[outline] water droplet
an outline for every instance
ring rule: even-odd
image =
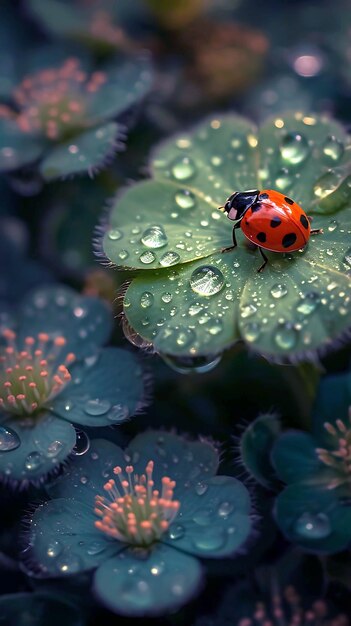
[[[193,543],[196,548],[204,552],[210,552],[214,550],[217,550],[221,548],[225,545],[225,534],[221,531],[214,533],[202,533],[198,536],[193,539]]]
[[[340,182],[340,176],[336,174],[333,170],[329,170],[329,171],[322,175],[316,182],[313,187],[314,193],[318,198],[322,199],[334,192],[337,188]]]
[[[50,542],[47,548],[47,555],[51,558],[55,558],[62,552],[63,546],[57,541],[53,541],[51,542]]]
[[[43,465],[44,459],[42,454],[36,451],[34,451],[27,455],[27,456],[25,460],[25,468],[29,471],[35,471],[41,467]]]
[[[276,345],[280,348],[284,350],[288,350],[292,349],[296,346],[297,340],[297,332],[295,328],[289,323],[284,323],[279,325],[275,333],[274,338]]]
[[[122,260],[128,259],[129,255],[128,251],[123,249],[119,252],[118,257]]]
[[[60,558],[57,562],[57,567],[62,574],[66,574],[68,575],[76,573],[81,569],[82,564],[81,559],[77,556],[73,554],[66,555]]]
[[[294,525],[294,530],[296,534],[305,539],[322,539],[328,537],[331,532],[331,525],[328,517],[324,513],[312,514],[314,513],[304,512],[297,520]]]
[[[107,546],[106,542],[94,541],[93,542],[86,546],[87,555],[94,556],[101,553],[105,550]]]
[[[212,511],[213,510],[205,508],[207,509],[201,509],[196,512],[193,516],[193,521],[197,524],[201,526],[209,526],[213,521]]]
[[[224,277],[221,271],[217,268],[213,266],[201,266],[192,273],[190,280],[190,285],[193,291],[198,294],[204,296],[211,296],[217,294],[221,290],[224,285]]]
[[[250,322],[245,325],[242,330],[243,331],[243,335],[246,340],[247,341],[251,343],[257,340],[261,332],[261,329],[259,324],[255,322]]]
[[[172,524],[169,529],[168,534],[170,538],[170,539],[175,540],[179,539],[183,537],[185,533],[185,530],[183,526],[179,524]]]
[[[154,253],[150,251],[145,251],[140,255],[139,260],[144,264],[149,264],[153,263],[156,259],[156,257]]]
[[[182,189],[182,190],[177,191],[175,195],[175,201],[178,206],[182,209],[184,210],[188,210],[194,208],[196,205],[196,198],[194,194],[190,191],[186,189]]]
[[[298,305],[296,310],[300,313],[304,315],[310,315],[316,310],[319,305],[320,301],[320,297],[318,293],[314,292],[311,292],[306,294]]]
[[[255,314],[257,311],[257,307],[254,305],[250,303],[246,305],[243,305],[241,308],[241,316],[242,318],[246,318],[251,316]]]
[[[146,247],[156,249],[164,247],[168,242],[168,240],[163,228],[158,225],[153,225],[146,229],[142,235],[141,241]]]
[[[9,428],[4,426],[0,426],[0,452],[5,452],[9,451],[14,450],[19,447],[21,442],[16,432]]]
[[[87,415],[92,416],[100,416],[105,414],[111,408],[111,404],[108,400],[100,399],[91,399],[86,401],[84,405],[84,411]]]
[[[284,168],[281,168],[277,174],[276,181],[276,186],[279,190],[284,191],[290,188],[292,184],[294,179],[290,175],[288,169]]]
[[[82,430],[80,430],[76,429],[76,444],[73,448],[72,453],[77,456],[80,456],[84,454],[89,450],[90,446],[90,440],[87,434]]]
[[[154,301],[154,297],[152,293],[148,292],[145,292],[141,295],[140,300],[140,304],[142,308],[146,308],[151,307]]]
[[[338,226],[338,224],[337,220],[333,219],[329,224],[328,229],[329,232],[334,232]]]
[[[220,504],[218,511],[218,515],[223,518],[225,518],[233,511],[234,507],[234,506],[231,502],[225,501]]]
[[[108,231],[108,238],[114,241],[116,241],[122,238],[123,237],[123,233],[118,229],[114,228]]]
[[[87,484],[89,479],[88,478],[88,477],[84,475],[80,477],[80,480],[81,484],[85,485],[86,484]]]
[[[177,263],[181,260],[179,254],[173,251],[166,251],[160,259],[160,264],[164,267],[168,267]]]
[[[280,148],[281,158],[282,156],[283,160],[291,164],[296,165],[302,163],[307,157],[309,153],[309,148],[307,140],[299,133],[292,132],[287,134],[286,134],[281,143]]]
[[[323,146],[323,153],[328,160],[332,162],[337,162],[342,156],[344,152],[344,147],[343,143],[334,136],[329,136],[326,140]]]
[[[203,495],[207,492],[208,488],[208,486],[206,483],[200,482],[195,485],[195,491],[199,496]]]
[[[62,449],[63,449],[64,445],[62,442],[55,440],[48,446],[46,454],[49,458],[53,458],[57,456]]]
[[[66,400],[64,404],[64,409],[66,412],[70,412],[74,407],[75,406],[73,402],[70,400]]]
[[[171,302],[173,297],[171,293],[170,292],[166,292],[162,294],[161,299],[164,303],[169,303]]]
[[[287,295],[288,291],[287,287],[284,284],[278,283],[272,287],[270,292],[271,294],[275,299],[279,299]]]
[[[223,329],[223,323],[221,319],[217,318],[218,319],[211,319],[209,323],[206,326],[206,331],[211,335],[215,336],[221,333]]]
[[[107,416],[108,419],[112,422],[118,422],[126,420],[129,417],[130,413],[128,406],[123,404],[117,404],[112,407]]]
[[[179,181],[183,181],[191,179],[195,175],[196,171],[195,164],[191,158],[187,157],[176,158],[171,168],[171,172],[174,178]]]
[[[351,248],[349,248],[345,254],[344,257],[344,263],[350,267],[351,267]]]
[[[215,368],[219,363],[221,359],[221,355],[216,356],[200,357],[172,357],[161,354],[160,355],[170,368],[171,367],[175,371],[182,374],[199,373],[199,374],[208,372]]]

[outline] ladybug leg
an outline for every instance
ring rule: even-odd
[[[263,251],[261,247],[259,247],[259,250],[262,257],[264,261],[262,265],[258,268],[257,272],[259,273],[263,271],[265,267],[268,262],[268,258]]]
[[[307,216],[307,220],[308,219],[311,224],[313,220],[313,216]]]
[[[240,221],[233,226],[232,233],[232,237],[233,245],[222,249],[221,252],[227,252],[231,251],[237,247],[236,235],[235,230],[239,228],[240,228]]]
[[[311,235],[319,234],[323,234],[323,229],[321,228],[319,229],[312,229],[310,232]]]

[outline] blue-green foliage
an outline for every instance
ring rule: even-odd
[[[215,476],[220,458],[213,445],[198,441],[192,442],[173,434],[157,431],[150,431],[139,435],[132,441],[125,452],[106,440],[93,440],[89,453],[71,463],[66,474],[50,487],[50,494],[54,499],[39,507],[33,517],[30,535],[30,549],[26,556],[30,563],[38,568],[41,576],[64,576],[98,568],[93,581],[96,596],[114,612],[130,615],[156,615],[175,610],[189,600],[199,589],[204,572],[195,557],[215,558],[232,556],[242,547],[250,532],[250,500],[246,488],[231,476]],[[166,475],[176,482],[174,496],[180,503],[179,511],[169,528],[149,549],[137,549],[131,545],[109,537],[94,526],[97,517],[94,511],[95,495],[103,495],[103,486],[112,476],[115,465],[125,468],[127,463],[133,463],[135,475],[142,475],[150,459],[154,461],[154,488],[161,491],[162,477]]]
[[[65,362],[65,355],[75,354],[73,363],[69,361],[70,379],[63,389],[36,411],[27,414],[24,410],[21,416],[2,410],[0,432],[0,471],[2,479],[24,486],[31,482],[38,482],[60,465],[70,454],[76,443],[76,433],[72,423],[92,427],[120,424],[140,410],[144,403],[145,390],[143,370],[133,354],[119,348],[102,348],[103,344],[108,340],[112,325],[112,315],[108,306],[97,298],[81,296],[67,287],[53,286],[32,291],[22,302],[13,327],[17,334],[16,343],[18,351],[23,350],[25,337],[35,337],[40,333],[48,333],[48,355],[56,337],[64,337],[66,343],[55,357],[58,365]],[[6,380],[6,376],[3,371],[0,376]],[[9,318],[8,313],[3,328]]]
[[[35,592],[31,593],[17,593],[0,596],[0,622],[7,626],[46,626],[50,623],[51,626],[79,626],[84,626],[85,620],[79,608],[65,601],[56,594],[52,594],[43,592]]]

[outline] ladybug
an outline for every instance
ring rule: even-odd
[[[257,271],[261,272],[267,264],[268,259],[263,250],[267,250],[281,253],[299,250],[306,245],[311,235],[322,233],[322,229],[311,229],[310,222],[312,218],[308,217],[301,207],[290,198],[275,190],[250,190],[242,192],[235,192],[227,200],[224,206],[218,208],[226,213],[229,219],[236,222],[232,232],[233,245],[221,251],[226,252],[232,250],[237,246],[235,230],[241,228],[247,239],[258,247],[264,261]]]

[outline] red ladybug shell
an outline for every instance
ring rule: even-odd
[[[306,214],[300,206],[287,196],[274,190],[262,190],[259,195],[257,201],[245,212],[241,221],[241,228],[245,236],[252,242],[262,248],[270,251],[279,252],[284,252],[295,251],[305,246],[309,240],[311,228]]]

